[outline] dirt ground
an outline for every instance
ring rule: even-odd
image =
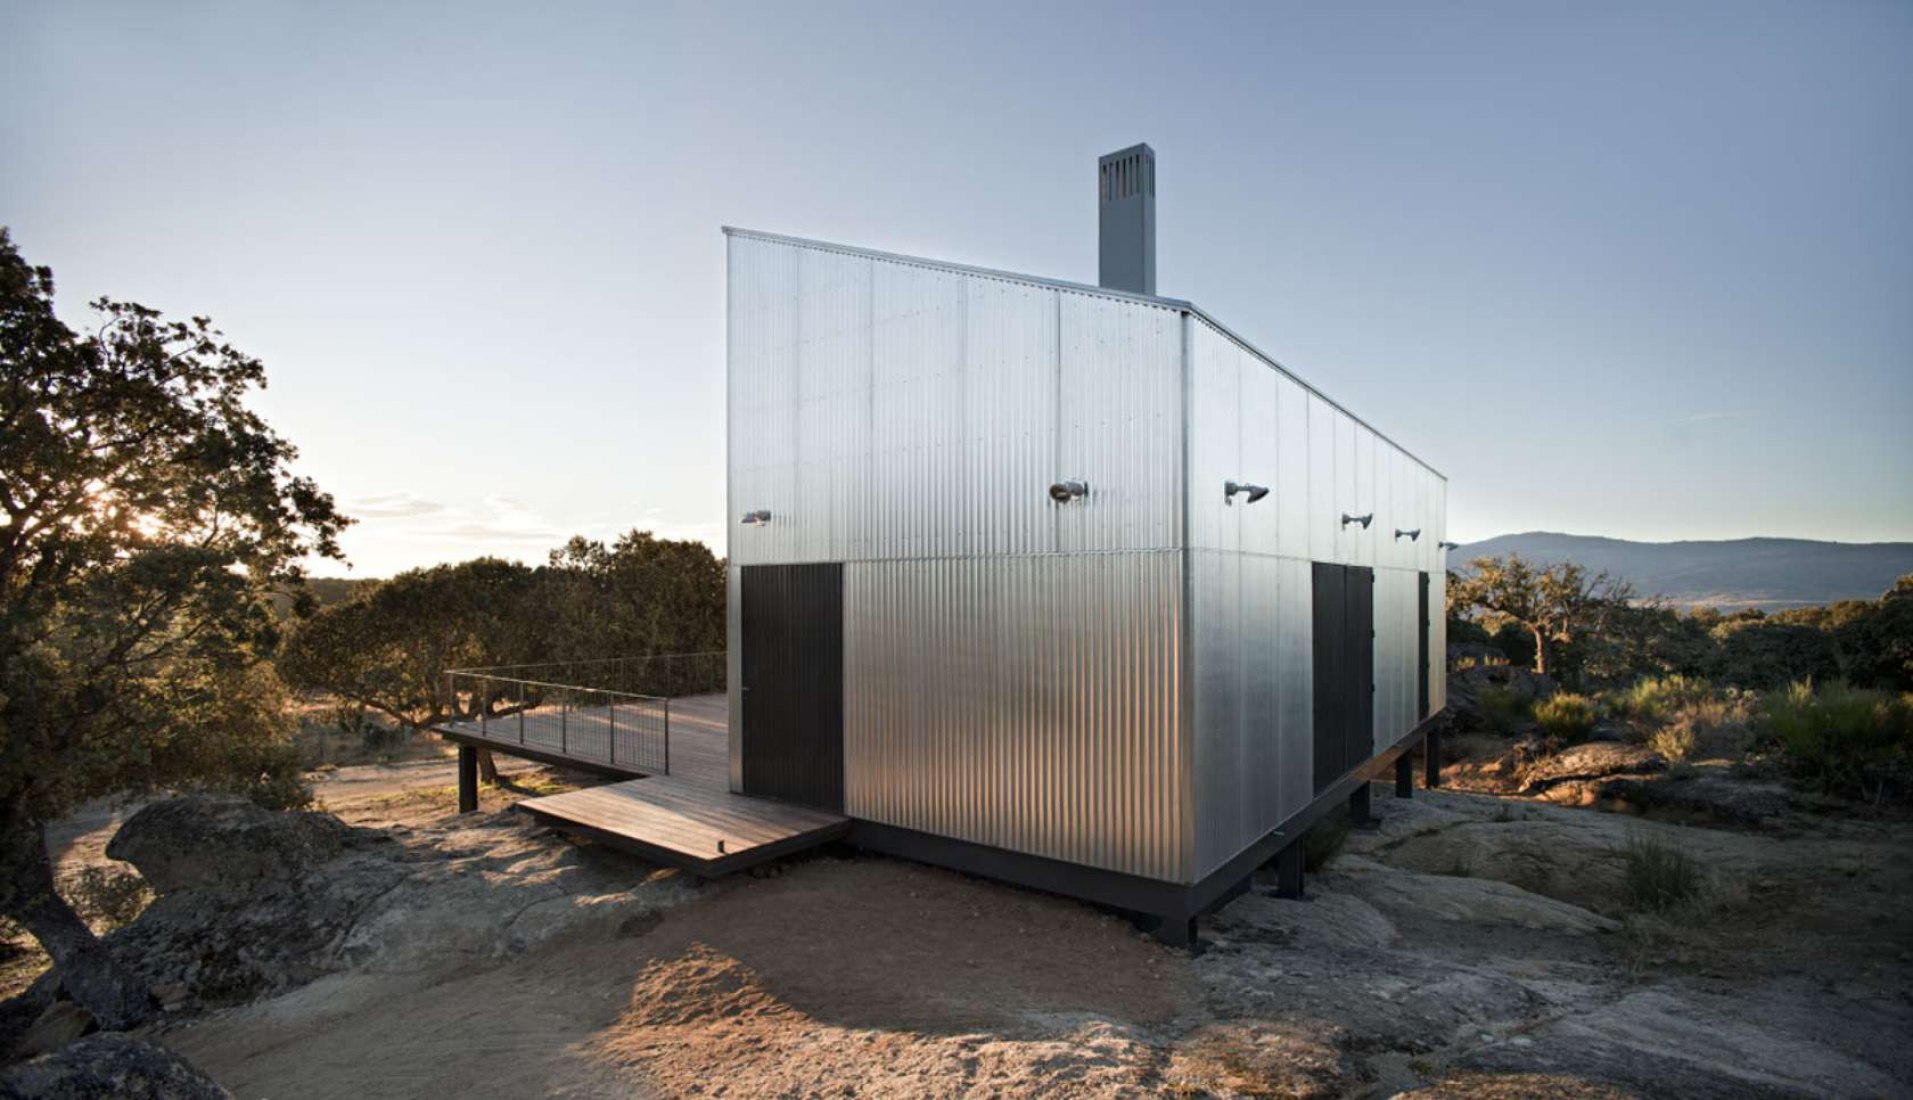
[[[1274,899],[1264,885],[1204,922],[1205,954],[1169,950],[1098,909],[925,866],[833,850],[781,862],[768,873],[695,885],[680,903],[488,965],[452,971],[338,973],[273,999],[163,1026],[157,1034],[242,1097],[457,1097],[1146,1095],[1516,1097],[1913,1095],[1913,1055],[1901,1048],[1913,1027],[1913,830],[1821,821],[1778,835],[1755,835],[1470,795],[1420,792],[1410,803],[1377,797],[1382,828],[1355,836],[1301,902]],[[323,804],[350,822],[395,829],[424,844],[455,829],[449,760],[338,770],[319,786]],[[1620,901],[1621,844],[1644,830],[1682,847],[1709,869],[1708,898],[1677,916],[1643,918]],[[61,830],[64,864],[95,858],[119,815],[95,808]],[[516,790],[486,791],[486,810],[567,782],[540,768],[500,760]],[[632,881],[661,873],[631,859]]]

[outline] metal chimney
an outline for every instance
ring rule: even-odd
[[[1156,294],[1155,201],[1155,156],[1148,144],[1140,144],[1099,158],[1098,169],[1100,241],[1099,286],[1148,295]]]

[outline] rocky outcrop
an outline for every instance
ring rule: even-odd
[[[1704,774],[1693,776],[1652,778],[1624,777],[1607,780],[1601,787],[1601,798],[1625,802],[1642,808],[1689,813],[1730,824],[1755,827],[1767,825],[1788,813],[1793,804],[1793,792],[1784,784],[1737,779],[1726,775]]]
[[[238,799],[190,797],[153,804],[130,819],[106,851],[135,865],[159,895],[141,916],[107,938],[112,950],[176,1012],[270,996],[340,971],[415,973],[491,964],[559,937],[601,925],[607,936],[624,920],[676,903],[693,889],[672,876],[653,882],[650,868],[626,857],[579,847],[510,813],[462,819],[456,828],[403,835],[348,827],[325,813],[269,813]]]
[[[107,1096],[127,1100],[231,1100],[231,1094],[177,1054],[161,1046],[120,1033],[94,1035],[71,1043],[52,1054],[19,1064],[0,1074],[0,1100],[98,1100]]]
[[[1535,795],[1564,784],[1581,783],[1618,775],[1646,775],[1664,771],[1668,765],[1666,759],[1642,745],[1604,741],[1573,746],[1553,755],[1535,755],[1519,770],[1523,793]]]
[[[132,863],[158,895],[197,889],[245,889],[259,882],[291,882],[342,855],[355,835],[368,838],[378,835],[354,830],[327,813],[270,813],[238,797],[199,795],[154,802],[134,814],[104,848],[107,857]]]

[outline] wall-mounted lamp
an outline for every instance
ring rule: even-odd
[[[1418,529],[1396,529],[1393,536],[1398,540],[1405,537],[1411,541],[1417,541],[1422,530]]]
[[[1358,516],[1346,513],[1341,515],[1341,524],[1345,527],[1351,524],[1359,524],[1362,528],[1367,529],[1373,521],[1374,512]]]
[[[1076,499],[1086,496],[1090,490],[1087,482],[1079,479],[1070,479],[1051,484],[1048,491],[1050,497],[1056,504],[1067,504]]]
[[[1438,542],[1438,549],[1445,551],[1455,550],[1460,548],[1460,544],[1446,541]]]
[[[1264,498],[1270,491],[1268,487],[1249,483],[1242,483],[1232,480],[1227,480],[1224,485],[1225,499],[1225,505],[1232,505],[1235,494],[1242,493],[1247,494],[1246,503],[1252,504]]]
[[[760,526],[768,524],[771,519],[771,512],[765,508],[745,513],[741,521],[745,526]]]

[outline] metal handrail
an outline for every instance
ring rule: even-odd
[[[670,654],[468,667],[446,671],[447,690],[456,711],[462,698],[470,698],[473,714],[459,721],[474,724],[481,739],[509,747],[515,738],[492,734],[490,718],[516,719],[516,744],[584,762],[607,764],[646,774],[669,774],[671,694],[699,694],[709,686],[722,691],[726,654],[720,653]],[[581,675],[568,679],[634,683],[654,691],[637,692],[566,681],[564,669],[576,669]],[[501,702],[516,705],[507,714],[493,715],[492,705]],[[554,670],[538,678],[509,674],[533,670]],[[680,667],[697,658],[710,663],[705,667]]]

